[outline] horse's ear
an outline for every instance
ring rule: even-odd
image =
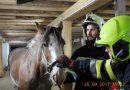
[[[37,22],[35,22],[36,26],[38,32],[44,32],[46,30],[46,26],[44,25],[39,25],[39,23]]]
[[[57,30],[61,33],[62,33],[63,25],[63,23],[61,21],[58,25]]]

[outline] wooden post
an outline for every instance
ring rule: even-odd
[[[66,43],[64,47],[64,51],[65,55],[68,55],[66,56],[71,57],[72,53],[72,22],[70,21],[65,20],[67,21],[63,21],[63,28],[62,35]]]
[[[69,21],[65,20],[64,22],[63,20],[63,26],[62,35],[64,39],[66,44],[65,44],[64,48],[64,52],[66,56],[71,57],[72,53],[72,21]],[[72,85],[74,84],[71,83],[67,83],[69,84],[64,84],[63,86],[63,90],[72,90]]]
[[[115,12],[116,10],[115,14],[116,16],[119,15],[125,15],[126,13],[126,0],[115,0],[114,4],[115,2]]]
[[[2,56],[2,39],[0,39],[0,77],[3,77],[4,75],[3,67]]]

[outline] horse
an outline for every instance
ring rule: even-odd
[[[59,31],[63,29],[59,26],[58,28],[50,26],[45,27],[45,26],[43,27],[37,23],[36,22],[37,29],[37,33],[34,38],[32,38],[28,44],[25,47],[21,48],[14,49],[14,50],[10,52],[9,57],[8,64],[9,62],[9,72],[11,79],[13,82],[18,88],[18,90],[51,90],[52,85],[54,85],[58,84],[59,88],[61,89],[60,85],[64,82],[66,76],[63,68],[60,68],[55,65],[52,65],[57,59],[60,56],[64,54],[63,48],[65,43],[65,42],[61,35]]]

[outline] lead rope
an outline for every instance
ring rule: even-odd
[[[58,80],[55,81],[58,86],[59,90],[62,90],[62,88],[60,84],[59,85]],[[54,80],[54,75],[53,78]]]
[[[57,79],[56,82],[53,75],[53,78],[57,85],[59,89],[60,90],[62,90],[62,88],[60,84],[59,84]],[[49,73],[52,71],[53,66],[55,66],[57,62],[55,64],[51,63],[53,64],[49,66],[49,69],[52,69],[48,71],[50,72],[46,72]],[[43,57],[46,61],[48,61],[47,60],[43,51],[42,50]],[[42,60],[44,62],[43,58]],[[47,63],[47,62],[46,62],[46,63]]]

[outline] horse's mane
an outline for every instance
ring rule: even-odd
[[[27,45],[28,48],[31,48],[38,45],[40,46],[42,44],[42,40],[41,40],[43,36],[41,35],[43,34],[39,34],[39,31],[35,36],[35,37],[31,39]]]
[[[61,43],[65,44],[65,42],[61,35],[58,31],[56,27],[54,27],[48,26],[45,31],[44,33],[40,33],[39,35],[39,31],[33,39],[31,39],[31,40],[27,46],[28,50],[26,51],[29,53],[33,53],[34,51],[37,52],[35,51],[40,52],[44,41],[47,45],[48,46],[49,39],[49,35],[52,34],[54,35],[60,45]]]

